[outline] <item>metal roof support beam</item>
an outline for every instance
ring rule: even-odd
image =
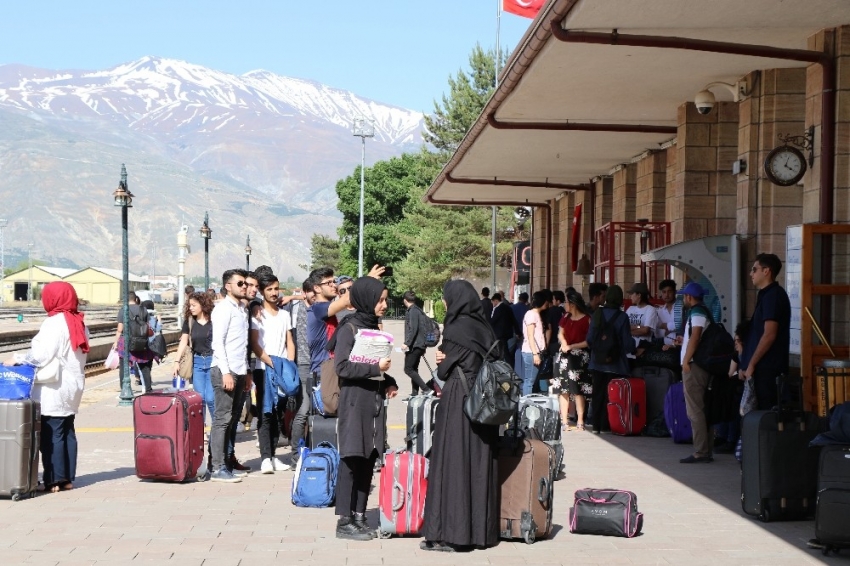
[[[495,178],[490,179],[482,178],[456,178],[450,173],[445,174],[445,180],[450,183],[480,185],[518,187],[559,189],[573,191],[585,191],[590,189],[590,186],[581,184],[577,185],[544,182],[500,180]],[[494,204],[501,206],[498,202]],[[511,203],[501,203],[505,205]]]
[[[822,224],[833,224],[834,208],[835,130],[836,75],[833,57],[828,53],[812,50],[788,49],[769,46],[723,42],[678,37],[619,34],[615,28],[611,33],[565,30],[560,20],[552,20],[550,25],[553,36],[563,42],[688,50],[807,62],[821,65],[823,71],[822,94],[821,162],[820,167],[821,184],[819,217]]]
[[[677,127],[673,126],[630,124],[591,123],[571,122],[503,122],[498,120],[492,112],[487,117],[488,125],[499,130],[533,130],[558,131],[618,132],[623,133],[644,133],[677,134]]]

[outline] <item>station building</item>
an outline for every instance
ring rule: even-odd
[[[850,40],[850,4],[843,0],[782,1],[778,0],[548,0],[501,72],[498,86],[482,113],[424,197],[433,204],[526,207],[532,208],[530,288],[585,288],[594,279],[626,287],[643,280],[655,291],[661,278],[699,281],[709,292],[709,299],[728,329],[752,314],[756,298],[748,273],[757,253],[775,253],[785,262],[779,280],[789,293],[793,308],[791,364],[804,376],[809,409],[822,409],[819,368],[824,358],[850,358]],[[587,269],[577,269],[586,253]]]
[[[29,284],[33,289],[33,300],[40,300],[42,288],[48,283],[55,281],[68,281],[75,289],[79,299],[92,304],[114,305],[119,303],[121,293],[122,271],[114,269],[97,267],[89,267],[82,269],[75,269],[40,266],[33,266],[11,274],[3,278],[2,287],[2,302],[6,304],[27,300]],[[129,284],[131,291],[149,289],[149,280],[130,273]]]

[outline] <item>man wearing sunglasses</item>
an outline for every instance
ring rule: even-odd
[[[246,391],[252,387],[252,380],[247,368],[248,318],[247,310],[242,301],[246,298],[246,271],[239,269],[225,271],[222,277],[226,297],[215,305],[211,315],[213,360],[211,366],[210,376],[215,398],[215,410],[210,437],[212,464],[211,481],[233,483],[241,481],[241,477],[234,475],[226,460],[230,428],[235,426],[240,414],[239,410]]]
[[[768,410],[777,404],[776,376],[788,373],[789,364],[791,307],[787,292],[775,281],[782,267],[782,261],[774,254],[763,253],[758,255],[750,271],[750,276],[754,287],[758,290],[757,301],[748,334],[745,338],[739,373],[742,379],[752,379],[757,399],[757,410]]]
[[[338,297],[336,300],[345,300],[348,305],[344,309],[337,313],[338,322],[341,324],[345,318],[357,311],[350,304],[350,297],[347,295],[353,285],[353,278],[347,275],[343,275],[336,278],[336,286]]]

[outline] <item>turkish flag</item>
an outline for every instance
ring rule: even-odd
[[[504,11],[520,16],[533,19],[538,13],[545,3],[545,0],[502,0],[503,8]]]

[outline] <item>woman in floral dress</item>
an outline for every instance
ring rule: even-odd
[[[584,300],[578,292],[572,290],[567,293],[567,312],[560,321],[558,337],[560,348],[557,364],[557,374],[554,385],[560,390],[559,403],[564,431],[568,429],[568,413],[571,400],[575,401],[578,430],[585,430],[586,399],[592,394],[592,380],[588,367],[590,353],[586,339],[588,333],[590,320]]]

